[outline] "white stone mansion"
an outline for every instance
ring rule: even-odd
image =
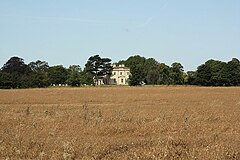
[[[113,65],[112,76],[110,78],[110,84],[115,85],[113,84],[118,85],[128,85],[129,78],[130,74],[130,69],[123,64],[121,65],[114,65],[116,64]]]

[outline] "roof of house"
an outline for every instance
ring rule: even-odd
[[[123,66],[125,67],[121,67],[117,66],[112,68],[115,69],[130,69],[130,68]]]

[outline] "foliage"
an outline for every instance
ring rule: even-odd
[[[109,84],[108,80],[112,73],[112,69],[113,69],[111,65],[111,59],[107,58],[102,58],[98,55],[94,55],[89,58],[85,66],[85,73],[86,73],[97,81],[99,79],[103,79],[105,84]]]
[[[129,80],[130,78],[129,84],[132,86],[137,86],[142,84],[144,79],[144,77],[142,73],[142,70],[140,66],[133,66],[131,69],[131,74]]]
[[[237,58],[233,58],[232,60],[227,63],[226,70],[227,78],[229,81],[229,85],[232,86],[240,86],[240,62]]]
[[[144,72],[146,73],[146,77],[145,82],[148,84],[154,85],[157,84],[159,78],[159,74],[158,67],[159,63],[154,59],[153,58],[149,58],[148,60],[147,58],[144,64],[144,70],[145,70]]]
[[[172,66],[170,72],[170,74],[173,86],[174,85],[180,85],[184,84],[184,79],[183,74],[184,76],[183,71],[183,66],[179,63],[176,62],[171,65]]]
[[[0,88],[4,89],[8,89],[12,88],[12,83],[10,78],[10,74],[5,72],[0,71]]]
[[[206,63],[199,66],[194,77],[191,77],[193,82],[194,80],[195,82],[195,84],[203,86],[239,86],[240,84],[240,64],[238,59],[237,58],[233,58],[232,60],[227,63],[219,61],[213,60],[208,60]]]
[[[80,86],[81,82],[80,75],[81,77],[81,69],[79,65],[71,65],[68,70],[69,72],[69,76],[66,82],[67,82],[68,85],[75,86]]]
[[[49,66],[47,62],[46,61],[42,61],[38,60],[35,62],[31,62],[27,65],[31,68],[32,72],[31,78],[32,82],[32,87],[46,87],[50,85],[48,74],[49,70]]]
[[[61,65],[53,66],[49,66],[48,62],[39,60],[25,64],[23,58],[15,57],[11,57],[3,66],[0,70],[0,88],[4,89],[17,88],[23,88],[46,87],[50,86],[52,84],[67,84],[71,86],[94,85],[99,79],[103,80],[104,84],[110,84],[109,81],[112,74],[111,58],[102,58],[98,55],[90,56],[82,72],[80,65],[70,65],[68,69]],[[131,74],[129,78],[129,85],[136,86],[144,84],[151,85],[182,85],[186,84],[190,85],[209,86],[240,86],[240,62],[237,58],[233,58],[230,62],[224,62],[217,60],[209,60],[197,67],[197,71],[188,71],[186,74],[181,63],[175,62],[170,66],[159,62],[153,58],[146,58],[139,55],[131,56],[126,60],[122,60],[114,64],[125,64],[125,66],[129,67]]]
[[[186,83],[190,85],[195,85],[196,83],[196,72],[194,71],[188,71],[187,74],[187,78]]]
[[[49,67],[49,70],[48,75],[50,84],[65,84],[68,78],[68,72],[66,68],[65,69],[62,65],[59,65],[55,66]]]
[[[23,84],[27,81],[24,81],[24,76],[30,74],[31,70],[28,66],[28,65],[25,64],[23,59],[18,57],[11,57],[2,68],[1,73],[2,71],[1,75],[2,83],[1,81],[2,87],[0,88],[24,88],[27,87]]]
[[[130,68],[131,75],[130,78],[129,84],[133,86],[141,85],[145,80],[146,75],[145,64],[146,59],[145,58],[138,55],[134,56],[129,57],[127,60],[126,59],[125,65]]]
[[[83,85],[93,85],[94,84],[92,75],[91,74],[91,73],[85,71],[87,70],[84,70],[84,71],[80,73],[80,78],[82,86]]]
[[[170,73],[171,71],[169,66],[163,63],[160,63],[158,66],[159,76],[158,80],[158,84],[163,85],[169,85],[171,84],[171,80]]]

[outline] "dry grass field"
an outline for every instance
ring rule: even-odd
[[[97,88],[91,87],[87,88],[60,88],[38,89],[8,90],[0,90],[0,159],[61,159],[65,160],[72,159],[117,159],[121,160],[128,159],[195,159],[206,160],[210,159],[227,160],[240,159],[240,88],[215,88],[193,87],[101,87]]]

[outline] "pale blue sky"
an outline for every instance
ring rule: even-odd
[[[83,68],[89,56],[99,53],[103,57],[110,57],[114,62],[123,59],[127,59],[129,56],[138,54],[147,58],[152,57],[159,61],[169,65],[174,61],[180,62],[184,66],[185,70],[195,70],[199,65],[212,58],[227,61],[233,57],[240,58],[240,0],[37,0],[0,0],[0,67],[12,56],[18,56],[24,58],[26,63],[37,60],[46,60],[51,65],[62,64],[67,67],[71,64],[79,64]]]

